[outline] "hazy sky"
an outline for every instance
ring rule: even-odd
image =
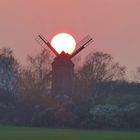
[[[140,63],[140,0],[68,0],[6,0],[0,0],[0,47],[6,46],[12,48],[17,56],[22,62],[28,54],[34,54],[40,50],[40,46],[36,42],[34,39],[39,33],[45,34],[49,40],[56,34],[60,32],[66,32],[72,34],[75,38],[77,42],[89,33],[94,39],[94,44],[83,50],[82,55],[86,54],[92,50],[95,51],[101,51],[105,52],[110,53],[114,56],[115,60],[128,67],[129,71],[133,71]]]

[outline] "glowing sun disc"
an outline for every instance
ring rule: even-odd
[[[59,54],[63,51],[66,53],[70,54],[74,51],[76,44],[75,40],[70,34],[64,33],[60,33],[56,35],[52,38],[51,44],[52,46]]]

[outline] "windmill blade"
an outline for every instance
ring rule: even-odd
[[[47,44],[43,44],[45,43],[37,36],[35,39],[38,44],[43,47],[44,50],[47,50],[46,45]]]
[[[75,52],[70,55],[70,58],[74,57],[76,55],[82,50],[86,47],[93,42],[93,39],[88,35],[85,37],[76,45],[78,48]]]
[[[51,45],[46,39],[43,35],[42,36],[41,34],[37,36],[36,40],[39,44],[45,48],[47,47],[45,46],[49,47],[52,52],[57,56],[60,55],[58,53]]]

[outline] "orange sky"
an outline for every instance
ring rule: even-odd
[[[140,64],[140,19],[140,0],[69,0],[29,0],[0,0],[0,47],[6,46],[12,48],[17,56],[22,62],[28,54],[34,54],[40,50],[39,46],[34,39],[37,34],[41,33],[46,34],[49,40],[57,33],[62,32],[67,32],[73,35],[78,42],[83,37],[88,34],[92,36],[94,40],[94,47],[90,46],[81,53],[82,55],[86,54],[92,50],[95,51],[95,50],[110,53],[114,56],[115,60],[120,62],[122,64],[127,66],[130,72],[135,70],[135,67]]]

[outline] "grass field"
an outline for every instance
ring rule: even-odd
[[[28,128],[10,127],[0,127],[0,140],[140,140],[140,132],[130,132],[112,131],[99,131],[81,130],[61,129],[56,129],[38,128]]]

